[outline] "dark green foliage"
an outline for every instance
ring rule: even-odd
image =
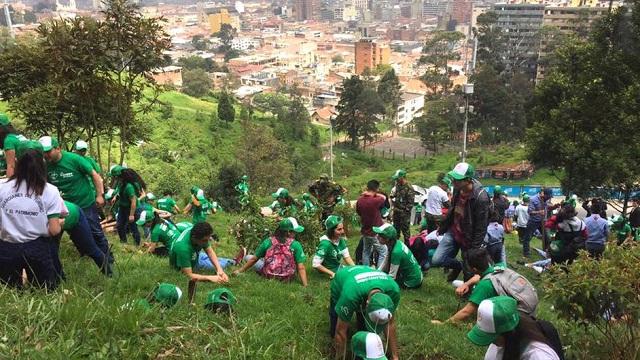
[[[160,105],[160,114],[162,119],[167,120],[174,116],[173,115],[174,109],[173,104],[169,103],[164,103]]]
[[[452,134],[463,129],[458,127],[461,120],[455,101],[452,97],[444,97],[437,100],[432,100],[425,103],[425,108],[424,115],[416,120],[417,129],[424,146],[434,152],[438,152],[438,146],[447,140],[451,138]]]
[[[184,70],[182,73],[183,82],[183,86],[182,91],[187,94],[191,96],[198,97],[203,97],[209,94],[212,87],[212,83],[206,71],[202,69],[194,69],[192,70]]]
[[[219,99],[218,106],[218,115],[219,119],[228,122],[233,122],[235,118],[235,110],[232,103],[232,99],[230,95],[226,92],[222,92]]]
[[[209,40],[204,38],[202,35],[194,35],[192,38],[191,43],[195,50],[197,50],[204,51],[208,49],[209,44]]]
[[[311,127],[310,136],[310,144],[314,147],[319,147],[321,139],[320,137],[320,133],[317,127],[313,126],[315,127]]]
[[[334,126],[337,131],[346,132],[351,141],[351,146],[355,149],[359,147],[360,137],[369,142],[373,137],[373,135],[379,132],[375,124],[379,116],[384,113],[384,107],[376,91],[373,89],[356,75],[343,81],[343,91],[339,102],[337,106],[337,112],[340,113],[336,116]]]
[[[397,113],[401,100],[401,88],[398,77],[396,75],[392,67],[384,73],[378,84],[377,92],[381,100],[384,104],[385,110],[385,118],[393,130],[396,125],[396,119]]]
[[[238,193],[235,189],[235,185],[237,184],[244,173],[243,169],[237,164],[223,164],[220,168],[217,178],[217,181],[213,188],[213,197],[215,201],[219,202],[226,211],[238,211],[240,208],[240,204],[238,201]]]
[[[464,39],[463,33],[452,31],[434,31],[426,41],[423,50],[423,55],[420,60],[421,63],[431,65],[431,68],[425,72],[421,79],[432,90],[431,94],[447,93],[452,84],[449,78],[450,70],[448,66],[449,61],[460,60],[460,54],[454,50],[458,42]]]
[[[182,66],[183,70],[188,70],[201,69],[207,72],[214,72],[221,71],[221,68],[210,58],[202,58],[201,56],[193,55],[194,56],[182,57],[177,61],[177,65]]]
[[[590,358],[637,359],[640,354],[640,303],[637,298],[640,293],[640,247],[632,243],[628,248],[609,244],[601,261],[590,259],[585,251],[570,267],[570,271],[557,267],[546,277],[545,286],[547,297],[553,301],[558,316],[570,322],[574,328],[583,326],[591,345],[585,348],[577,347],[571,350],[576,355],[581,354]]]

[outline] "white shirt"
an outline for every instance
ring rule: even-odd
[[[51,184],[47,183],[41,196],[37,196],[33,194],[26,196],[26,183],[23,181],[17,189],[14,188],[15,184],[15,180],[11,180],[0,185],[0,240],[12,243],[24,243],[35,240],[40,237],[49,237],[48,224],[48,216],[62,213],[63,202],[57,187]]]
[[[520,360],[559,360],[558,356],[552,348],[546,344],[541,342],[531,341],[525,348],[520,357]],[[502,360],[504,355],[504,348],[496,346],[495,344],[490,344],[485,354],[485,360]]]
[[[523,204],[519,204],[515,209],[515,213],[517,217],[517,221],[516,226],[519,227],[523,228],[527,227],[527,224],[529,219],[528,206]]]
[[[425,208],[425,212],[432,215],[442,215],[442,210],[443,204],[449,200],[447,192],[443,190],[440,186],[435,185],[430,187],[428,191],[428,195]]]

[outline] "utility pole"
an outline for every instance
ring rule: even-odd
[[[5,0],[4,3],[4,14],[7,26],[8,27],[11,38],[15,38],[15,33],[13,29],[11,20],[9,6],[7,2],[7,0]]]
[[[465,98],[465,106],[464,110],[465,116],[463,128],[463,143],[462,158],[462,162],[465,162],[466,158],[467,148],[467,140],[468,124],[469,102],[469,96],[473,95],[474,88],[474,84],[467,83],[463,85],[463,90]]]
[[[331,115],[330,118],[330,169],[330,177],[332,181],[334,176],[333,165],[333,127],[335,119],[335,115]]]

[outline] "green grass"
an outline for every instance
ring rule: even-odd
[[[308,258],[309,287],[305,289],[297,282],[287,284],[266,280],[251,272],[232,278],[228,286],[239,299],[233,319],[209,313],[202,307],[207,292],[220,286],[209,283],[199,283],[195,306],[189,305],[184,297],[173,309],[158,309],[148,312],[123,306],[139,298],[145,297],[157,282],[176,283],[186,294],[187,282],[183,276],[170,268],[167,259],[144,254],[131,245],[121,245],[114,236],[109,236],[116,255],[116,273],[112,279],[103,278],[89,259],[79,258],[66,236],[62,240],[61,257],[68,279],[54,292],[49,295],[37,290],[21,292],[0,287],[1,304],[0,339],[0,358],[28,359],[87,358],[154,358],[167,357],[233,359],[320,359],[329,357],[328,315],[329,280],[312,269]],[[401,359],[477,359],[482,357],[484,349],[471,344],[464,338],[472,323],[459,326],[430,324],[430,319],[445,319],[457,310],[458,301],[440,269],[434,269],[427,274],[421,289],[402,292],[397,316]],[[209,218],[223,239],[217,251],[220,256],[232,256],[237,248],[225,229],[236,217],[224,213]],[[509,235],[507,239],[509,258],[516,260],[519,248],[515,235]],[[550,318],[549,304],[542,301],[541,317]],[[351,234],[349,244],[352,255],[357,241],[356,234]],[[517,268],[537,283],[538,278],[526,269]]]

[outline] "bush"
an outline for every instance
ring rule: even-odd
[[[566,319],[575,327],[581,327],[588,336],[589,342],[575,341],[583,345],[571,351],[579,352],[587,358],[637,359],[640,355],[640,275],[640,247],[634,244],[630,247],[609,246],[601,261],[590,259],[584,251],[568,270],[558,267],[553,268],[547,277],[545,284],[547,295],[553,302],[559,317]],[[576,353],[575,357],[582,357]]]
[[[213,188],[213,197],[215,201],[219,202],[225,211],[236,211],[240,210],[240,204],[238,200],[238,193],[235,189],[235,185],[239,182],[243,174],[243,170],[239,165],[225,164],[221,166],[218,174],[217,181]]]

